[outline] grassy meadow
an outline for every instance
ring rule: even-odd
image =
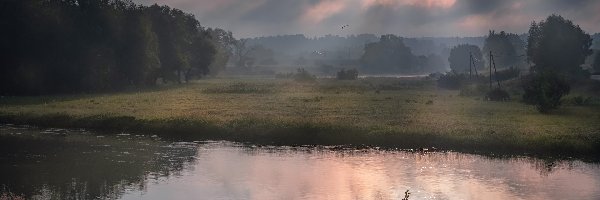
[[[0,102],[0,123],[6,123],[75,128],[86,128],[116,132],[137,132],[186,139],[222,139],[263,144],[288,145],[307,145],[314,144],[335,145],[374,146],[405,149],[427,147],[466,152],[564,157],[594,158],[600,155],[600,105],[579,106],[566,105],[548,115],[538,113],[534,107],[521,103],[518,96],[507,102],[495,102],[485,101],[480,97],[461,96],[458,91],[438,89],[434,81],[420,78],[368,78],[352,81],[340,81],[332,79],[320,79],[315,82],[300,82],[284,79],[264,79],[206,79],[187,84],[162,86],[157,89],[109,94],[29,97],[1,97]]]

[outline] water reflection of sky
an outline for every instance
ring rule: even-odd
[[[562,161],[554,162],[525,158],[493,159],[482,156],[457,153],[418,153],[371,150],[335,150],[325,147],[255,147],[227,142],[169,142],[148,136],[124,134],[99,136],[82,130],[69,130],[55,129],[41,130],[0,126],[0,193],[8,192],[32,198],[53,199],[77,198],[170,199],[402,199],[406,190],[410,190],[412,199],[600,199],[600,165],[576,161]]]
[[[548,163],[539,160],[523,159],[490,159],[478,156],[455,153],[443,153],[421,154],[398,152],[360,151],[343,152],[323,150],[257,149],[235,146],[230,143],[202,144],[198,151],[198,160],[193,170],[188,171],[179,179],[153,185],[144,193],[134,193],[125,195],[125,199],[184,199],[195,198],[218,199],[402,199],[407,188],[411,193],[411,199],[600,199],[600,168],[581,162],[570,162]]]

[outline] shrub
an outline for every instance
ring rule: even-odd
[[[437,82],[439,87],[443,88],[448,89],[456,90],[461,88],[467,78],[466,75],[462,74],[451,73],[447,73],[447,74],[440,76]]]
[[[505,90],[498,88],[497,88],[490,91],[486,94],[486,99],[490,101],[506,101],[510,100],[510,95]]]
[[[534,74],[527,76],[523,83],[524,94],[523,95],[523,100],[526,104],[535,105],[537,110],[540,112],[545,113],[549,112],[550,110],[558,108],[560,106],[562,97],[570,92],[570,86],[566,80],[562,77],[553,72],[542,72]]]
[[[452,72],[451,72],[444,75],[440,76],[438,80],[437,79],[438,87],[439,87],[447,89],[456,90],[460,89],[464,86],[468,84],[473,84],[482,83],[486,81],[486,78],[482,76],[476,75],[470,76],[466,74],[459,74]]]
[[[582,96],[576,96],[566,99],[566,102],[572,105],[579,106],[586,106],[594,104],[595,100],[594,98],[590,96],[586,97]]]
[[[337,79],[340,80],[356,80],[358,77],[358,70],[354,69],[347,70],[343,69],[341,71],[337,72]]]
[[[520,71],[519,69],[514,67],[511,67],[508,69],[496,72],[495,75],[496,80],[501,81],[509,80],[517,77],[520,75]]]
[[[445,74],[438,72],[433,72],[435,73],[430,73],[428,76],[429,79],[438,79]]]
[[[316,80],[316,76],[311,74],[303,68],[299,68],[297,71],[297,73],[293,75],[294,80],[302,82],[311,82]]]

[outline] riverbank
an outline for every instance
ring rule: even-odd
[[[310,145],[314,144],[333,145],[376,146],[391,148],[412,149],[427,147],[473,153],[552,156],[559,157],[593,158],[600,155],[600,106],[565,106],[550,115],[539,114],[533,107],[525,105],[515,100],[507,102],[489,102],[477,97],[460,96],[457,91],[437,89],[433,81],[420,78],[368,78],[355,81],[338,81],[330,79],[321,79],[316,82],[300,83],[289,80],[267,79],[208,79],[184,85],[145,91],[98,95],[54,96],[38,97],[5,97],[0,100],[0,123],[25,124],[46,127],[73,128],[85,128],[116,133],[129,132],[152,134],[188,140],[212,139],[280,145]]]

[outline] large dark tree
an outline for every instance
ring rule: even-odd
[[[416,58],[411,52],[410,48],[403,43],[403,39],[394,35],[382,35],[379,42],[371,43],[365,45],[364,52],[360,60],[364,71],[375,73],[384,73],[388,72],[393,73],[406,73],[419,71],[415,64],[417,60]]]
[[[137,5],[128,0],[5,0],[0,3],[0,62],[0,95],[30,95],[64,93],[110,91],[133,86],[137,87],[154,85],[158,78],[174,82],[179,82],[194,73],[202,74],[206,73],[215,53],[214,45],[210,36],[193,16],[176,9],[155,5],[149,7]]]
[[[538,23],[533,22],[529,30],[528,46],[527,51],[528,60],[535,64],[533,71],[553,71],[557,73],[566,75],[572,78],[582,70],[581,66],[585,61],[586,57],[592,53],[590,47],[592,43],[592,38],[577,25],[573,24],[573,22],[558,15],[551,15],[545,20]]]
[[[470,55],[472,55],[474,63],[473,66],[478,69],[483,69],[484,64],[483,63],[482,53],[479,47],[475,45],[466,44],[462,44],[454,47],[450,50],[450,55],[448,59],[450,66],[451,70],[456,73],[462,73],[469,72],[470,60]]]
[[[529,33],[527,54],[529,61],[535,64],[532,68],[531,73],[523,84],[524,91],[523,100],[527,103],[536,105],[539,111],[545,113],[552,109],[556,109],[561,104],[561,98],[569,93],[570,87],[565,77],[569,77],[572,80],[578,78],[582,71],[581,65],[585,62],[586,57],[592,53],[590,48],[592,40],[590,36],[583,31],[578,25],[574,25],[571,21],[557,15],[551,15],[544,21],[537,23],[533,22],[530,28]]]

